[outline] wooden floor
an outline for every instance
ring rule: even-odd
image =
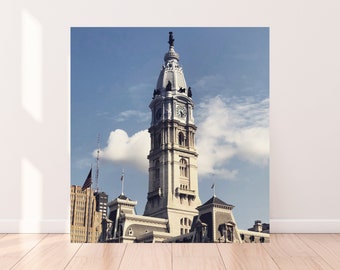
[[[340,234],[271,234],[271,243],[267,244],[70,244],[69,234],[0,234],[0,269],[22,269],[37,270],[70,269],[82,270],[89,269],[185,269],[251,269],[290,269],[309,269],[340,269]]]

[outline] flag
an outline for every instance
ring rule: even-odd
[[[124,171],[123,169],[122,174],[120,180],[123,181],[124,179]]]
[[[92,168],[91,168],[89,173],[82,187],[82,191],[86,190],[87,188],[91,187],[92,183]]]
[[[215,186],[215,184],[212,184],[211,188],[212,190]]]

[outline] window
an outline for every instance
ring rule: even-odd
[[[221,235],[220,241],[222,241],[226,243],[229,242],[234,242],[234,224],[231,222],[227,222],[229,223],[224,223],[219,225],[218,229]],[[241,237],[242,239],[242,234]]]
[[[161,133],[157,133],[159,134],[156,134],[154,138],[155,138],[154,143],[154,148],[157,149],[161,147]]]
[[[185,138],[183,133],[181,132],[179,132],[178,137],[178,142],[180,146],[185,146]]]
[[[180,176],[188,177],[187,176],[187,162],[183,157],[180,161]]]
[[[154,162],[154,168],[155,172],[153,182],[153,186],[154,190],[155,190],[160,187],[160,163],[158,159]]]
[[[233,242],[233,233],[234,229],[232,225],[227,225],[227,241],[229,242]]]
[[[159,179],[160,177],[160,164],[159,160],[156,160],[155,163],[155,175],[156,179]]]
[[[181,234],[185,234],[190,232],[192,222],[189,218],[185,217],[185,218],[180,219],[180,228],[181,226],[180,230]]]
[[[161,135],[160,132],[157,136],[157,147],[160,148],[161,146],[161,142],[162,144],[161,139]]]

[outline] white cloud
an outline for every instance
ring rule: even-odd
[[[199,162],[198,167],[200,175],[214,174],[224,178],[230,179],[236,176],[238,170],[227,170],[228,162],[235,157],[259,166],[264,166],[268,164],[269,150],[269,130],[268,126],[269,100],[267,99],[261,101],[257,101],[250,98],[225,99],[220,96],[206,98],[205,101],[198,104],[196,110],[198,130],[197,135],[197,146],[199,153]]]
[[[128,110],[121,112],[117,115],[113,115],[112,113],[106,112],[97,111],[96,114],[96,116],[104,119],[113,120],[119,122],[123,122],[128,120],[132,120],[136,122],[141,123],[150,121],[150,114],[149,112],[145,112],[134,110]]]
[[[148,112],[144,112],[133,110],[128,110],[120,113],[119,114],[115,119],[115,120],[119,122],[123,122],[127,120],[132,118],[138,122],[145,122],[150,120],[150,113]]]
[[[91,166],[92,159],[88,158],[84,158],[76,160],[74,164],[75,164],[75,167],[80,169],[89,168],[90,164]]]
[[[228,162],[234,158],[248,162],[260,166],[264,166],[268,165],[269,153],[269,132],[268,123],[269,99],[259,101],[249,98],[225,99],[220,96],[204,99],[205,101],[198,104],[195,109],[196,123],[198,127],[197,136],[197,148],[199,153],[198,166],[198,171],[200,176],[209,175],[214,175],[219,178],[232,179],[236,177],[240,168],[228,168]],[[105,148],[101,150],[100,155],[102,159],[109,160],[119,164],[129,164],[137,168],[141,171],[147,173],[148,169],[148,162],[147,158],[150,148],[150,137],[147,130],[143,130],[129,136],[125,130],[118,129],[111,132]],[[127,112],[123,116],[130,117],[136,113],[132,111]],[[96,150],[92,153],[96,157]]]
[[[150,147],[150,139],[149,134],[147,130],[143,130],[136,133],[130,137],[128,135],[125,131],[120,129],[115,129],[117,130],[111,132],[105,148],[101,150],[100,155],[101,159],[112,161],[121,164],[127,164],[131,165],[135,167],[141,171],[146,173],[148,170],[148,164],[147,155],[149,151]],[[96,151],[94,151],[92,156],[96,156]]]
[[[204,89],[219,88],[225,81],[226,77],[219,74],[215,74],[213,75],[208,75],[204,76],[198,80],[198,81],[193,84],[193,88],[196,89]]]

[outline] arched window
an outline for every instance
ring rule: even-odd
[[[223,223],[219,225],[218,229],[221,235],[220,241],[222,241],[226,243],[229,242],[234,242],[234,228],[235,224],[233,222],[229,222],[227,223]],[[241,236],[242,238],[242,235]]]
[[[180,176],[187,177],[188,177],[187,166],[187,162],[183,157],[180,161]]]
[[[181,132],[179,132],[178,137],[178,142],[180,146],[185,146],[185,141],[184,134]]]
[[[233,240],[234,236],[233,238],[234,227],[233,225],[229,225],[228,223],[227,228],[227,233],[226,237],[228,242],[233,242],[234,238]]]

